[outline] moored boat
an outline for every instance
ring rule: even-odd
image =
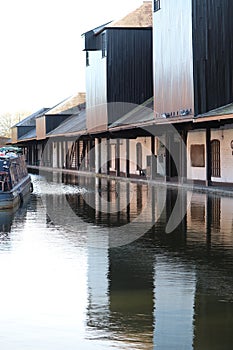
[[[0,155],[0,209],[12,208],[17,205],[22,201],[24,197],[32,191],[32,185],[30,176],[28,173],[24,157],[23,155],[8,152],[8,153]]]

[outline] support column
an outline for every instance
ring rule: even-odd
[[[116,163],[116,175],[119,176],[120,176],[120,139],[117,139],[116,142],[116,161],[115,159]]]
[[[90,171],[93,171],[95,168],[95,140],[91,139],[90,142],[90,158],[89,156],[90,160]]]
[[[95,173],[97,173],[101,174],[101,138],[97,138],[96,141],[97,141],[97,145],[95,155]]]
[[[166,141],[165,158],[165,179],[166,181],[170,181],[171,175],[171,160],[170,149],[171,137],[169,133],[167,133],[166,136]]]
[[[156,178],[155,177],[157,170],[157,160],[155,156],[155,137],[153,136],[151,136],[151,176],[150,176],[152,180]]]
[[[62,140],[60,144],[61,144],[61,168],[64,168],[64,143]]]
[[[77,170],[79,170],[80,166],[80,139],[78,138],[76,142],[76,146],[77,158]]]
[[[59,153],[60,142],[58,141],[56,141],[56,149],[57,155],[56,153],[57,162],[56,166],[58,169],[60,165],[59,162],[59,158],[60,156],[59,155],[60,151]]]
[[[108,176],[110,173],[110,160],[111,162],[110,157],[110,149],[111,145],[110,147],[110,141],[108,137],[106,140],[106,146],[107,150],[106,151],[107,165],[107,169],[106,171]]]
[[[187,179],[187,132],[188,131],[184,130],[182,131],[181,132],[180,151],[180,170],[179,168],[180,173],[180,177],[179,182],[182,183],[186,183]]]
[[[32,146],[30,145],[28,149],[28,164],[31,165],[32,165]]]
[[[69,169],[67,168],[69,168],[68,159],[68,141],[65,141],[65,168]]]
[[[212,172],[211,165],[211,131],[210,127],[207,127],[206,130],[206,186],[210,186],[211,184],[211,176]]]
[[[129,178],[130,176],[130,140],[128,139],[126,139],[126,177]]]

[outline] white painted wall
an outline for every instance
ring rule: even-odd
[[[220,151],[221,173],[221,177],[219,178],[212,177],[212,181],[221,182],[233,182],[233,149],[231,149],[231,142],[233,139],[233,129],[227,129],[225,130],[211,130],[211,140],[212,140],[216,139],[220,141]]]
[[[139,173],[137,169],[136,149],[136,146],[138,142],[141,143],[142,147],[142,169],[146,169],[147,167],[147,156],[150,156],[151,154],[151,138],[149,137],[138,137],[138,138],[130,140],[130,173],[133,174],[137,174]]]
[[[219,182],[233,183],[233,149],[231,149],[231,142],[233,139],[233,129],[227,129],[223,130],[219,129],[211,129],[211,141],[216,139],[220,141],[220,151],[221,173],[221,177],[211,177],[212,181]],[[187,178],[194,180],[206,180],[206,163],[204,167],[191,167],[190,150],[192,144],[202,144],[206,145],[206,138],[204,129],[199,131],[191,131],[188,133],[187,144]]]

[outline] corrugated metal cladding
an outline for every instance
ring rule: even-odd
[[[193,64],[192,41],[192,0],[163,0],[159,11],[154,12],[153,38],[154,60],[154,80],[155,78],[154,90],[155,112],[159,114],[167,113],[171,116],[175,116],[180,114],[180,110],[189,110],[194,108],[193,77]]]
[[[195,114],[200,114],[223,105],[230,104],[233,100],[233,21],[232,17],[233,11],[233,0],[193,0],[192,4],[193,20],[193,49],[194,85],[195,107]]]
[[[153,96],[153,85],[152,62],[152,28],[135,29],[115,28],[107,30],[107,102],[127,102],[133,104],[141,104],[146,100]],[[118,119],[124,113],[128,113],[127,108],[122,110],[118,107],[116,112],[110,103],[108,123],[112,123]]]

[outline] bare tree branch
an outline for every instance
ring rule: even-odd
[[[7,112],[0,115],[0,136],[10,137],[11,135],[11,127],[16,124],[21,120],[25,118],[28,114],[29,115],[31,114],[28,112],[23,112],[11,113]]]

